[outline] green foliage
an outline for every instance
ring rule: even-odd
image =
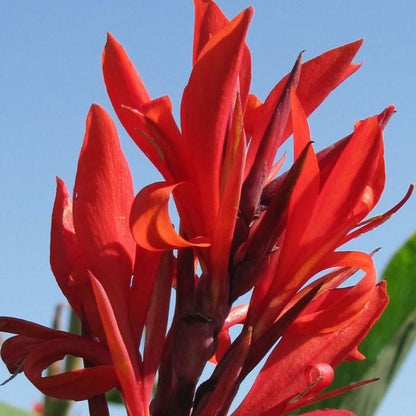
[[[34,416],[34,413],[32,413],[13,407],[4,403],[0,402],[0,416]]]

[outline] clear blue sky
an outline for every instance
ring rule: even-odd
[[[119,1],[99,0],[63,2],[20,0],[0,3],[0,231],[0,314],[17,316],[49,325],[54,305],[63,299],[51,274],[48,261],[50,216],[55,190],[55,175],[62,177],[72,189],[78,153],[84,133],[85,117],[91,102],[98,102],[114,115],[102,82],[100,59],[107,31],[112,32],[124,45],[140,72],[152,96],[170,94],[177,115],[181,93],[190,72],[193,23],[193,5],[191,0],[167,1]],[[375,114],[389,104],[396,104],[397,111],[385,132],[386,146],[387,186],[384,196],[375,213],[384,212],[403,196],[409,184],[416,181],[416,141],[414,131],[415,109],[414,105],[416,52],[416,6],[413,1],[359,0],[340,1],[218,0],[229,17],[251,4],[256,8],[248,39],[253,59],[253,92],[263,99],[276,82],[290,69],[298,53],[303,50],[307,59],[336,46],[361,38],[366,39],[356,61],[364,61],[363,67],[330,97],[310,119],[312,136],[318,149],[350,132],[356,120]],[[415,196],[390,222],[356,242],[355,247],[367,251],[382,247],[375,260],[378,270],[382,270],[392,254],[416,228],[416,200]],[[416,372],[416,352],[414,348],[378,413],[382,416],[393,414],[410,415],[416,407],[413,376]],[[143,158],[120,126],[119,131],[123,145],[131,164],[137,190],[158,177],[155,171]],[[27,407],[40,396],[22,376],[0,389],[0,399]],[[6,369],[0,365],[0,381],[8,377]]]

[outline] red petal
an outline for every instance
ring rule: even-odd
[[[29,354],[24,364],[24,371],[27,378],[41,391],[46,395],[60,399],[81,400],[85,400],[98,394],[102,394],[118,385],[117,379],[113,366],[108,364],[109,355],[107,349],[98,343],[80,338],[75,340],[70,340],[63,338],[58,338],[53,340],[47,341],[41,344]],[[61,374],[51,376],[43,377],[42,372],[52,364],[57,361],[62,359],[68,354],[84,358],[96,365],[86,369],[81,369]],[[101,361],[105,356],[106,362]]]
[[[208,44],[212,37],[223,29],[229,22],[229,21],[214,1],[199,0],[195,0],[195,21],[194,34],[193,57],[193,64],[195,65],[206,44]],[[247,45],[244,45],[244,50],[241,68],[239,74],[239,89],[243,110],[246,106],[251,80],[251,56]]]
[[[308,231],[305,232],[304,241],[314,240],[319,245],[329,235],[335,235],[342,230],[346,230],[354,224],[354,218],[350,218],[353,209],[361,198],[365,188],[373,176],[379,161],[379,155],[382,150],[382,140],[380,127],[375,116],[362,122],[357,126],[351,139],[342,152],[322,188],[314,210],[313,216],[316,220],[311,220]]]
[[[221,330],[218,335],[218,346],[215,355],[209,360],[216,365],[221,359],[231,345],[231,339],[229,333],[229,329],[233,326],[237,324],[243,324],[247,316],[248,304],[244,304],[233,307],[229,313],[225,321]]]
[[[182,247],[206,247],[210,245],[205,238],[195,236],[192,240],[188,241],[181,237],[175,230],[169,217],[168,206],[170,196],[175,187],[181,184],[168,185],[164,182],[157,182],[142,189],[136,197],[132,206],[130,218],[131,231],[137,243],[142,247],[152,251],[167,250]]]
[[[233,390],[247,355],[251,342],[252,329],[249,327],[243,331],[235,342],[236,347],[233,349],[232,353],[225,357],[226,362],[225,369],[217,376],[219,380],[213,392],[203,397],[202,402],[198,405],[197,414],[201,416],[208,416],[220,414],[225,414],[230,404],[230,399],[229,395],[236,394]],[[198,410],[202,407],[202,411]]]
[[[199,0],[194,0],[195,10],[194,40],[193,49],[193,63],[195,64],[201,52],[212,36],[221,30],[229,21],[218,6],[213,1]]]
[[[9,338],[2,342],[1,347],[1,357],[8,369],[10,373],[14,375],[22,371],[23,371],[23,364],[26,358],[32,350],[40,344],[44,342],[44,340],[37,338],[29,337],[22,335],[18,335]],[[4,383],[0,384],[3,385]]]
[[[134,108],[138,108],[144,103],[151,99],[139,75],[127,55],[121,44],[109,33],[107,35],[107,42],[102,57],[102,61],[104,80],[110,97],[117,113],[119,112],[121,104]]]
[[[178,170],[180,163],[175,164],[176,168],[169,172],[169,168],[166,164],[166,157],[173,164],[172,152],[171,148],[180,147],[182,142],[179,132],[171,112],[171,105],[169,100],[166,96],[156,100],[152,100],[147,92],[141,79],[123,48],[112,35],[108,34],[107,44],[104,49],[102,61],[104,78],[108,94],[118,117],[129,134],[144,153],[167,179],[171,179],[170,175]],[[176,156],[180,158],[180,150]]]
[[[255,114],[255,124],[253,128],[253,136],[248,151],[246,169],[246,174],[252,175],[252,171],[260,164],[267,164],[268,170],[272,164],[278,149],[285,139],[283,135],[285,131],[290,113],[290,90],[297,87],[302,69],[302,56],[300,53],[289,75],[282,80],[279,84],[280,87],[272,92],[268,97],[263,105],[259,106]]]
[[[56,195],[53,209],[51,229],[50,258],[51,267],[57,282],[61,290],[68,300],[72,307],[79,316],[81,316],[81,296],[79,292],[80,287],[73,284],[71,277],[75,264],[80,258],[81,254],[73,225],[72,206],[72,202],[66,186],[61,179],[57,178],[57,182]]]
[[[160,271],[162,260],[165,254],[164,252],[148,251],[137,245],[136,256],[136,261],[131,288],[129,292],[129,317],[132,330],[136,345],[140,344],[142,333],[152,298],[155,282]]]
[[[302,66],[302,70],[297,90],[297,94],[304,110],[308,117],[333,90],[361,66],[350,63],[364,41],[360,40],[355,42],[333,49],[307,62]],[[292,130],[289,122],[284,137],[288,137]],[[275,86],[276,89],[284,87]],[[285,80],[284,78],[281,83]]]
[[[261,415],[268,415],[283,414],[309,404],[297,395],[309,387],[304,375],[304,371],[308,366],[318,362],[328,364],[334,368],[347,356],[354,347],[358,345],[377,320],[386,306],[388,301],[385,289],[386,284],[382,283],[375,288],[369,301],[354,320],[347,326],[340,330],[324,334],[318,334],[314,337],[309,334],[294,334],[288,331],[272,352],[248,394],[234,414],[236,416],[250,415],[254,413]]]
[[[347,236],[343,242],[344,243],[348,241],[357,237],[363,233],[370,231],[380,225],[386,221],[403,206],[410,197],[414,189],[415,184],[411,184],[408,189],[404,197],[394,206],[389,210],[383,214],[377,216],[368,220],[363,223],[359,224],[360,227],[349,234]]]
[[[210,283],[213,288],[213,297],[214,303],[217,301],[228,303],[228,272],[231,245],[233,240],[234,230],[238,213],[243,176],[246,147],[242,121],[242,113],[241,104],[238,100],[233,115],[233,122],[224,157],[221,181],[221,188],[222,192],[218,216],[215,225],[210,253]]]
[[[336,289],[329,290],[314,299],[305,309],[302,313],[295,321],[292,327],[292,331],[297,331],[304,334],[308,332],[311,334],[321,332],[330,332],[348,325],[361,311],[365,306],[372,294],[376,278],[376,272],[373,261],[371,256],[365,253],[357,252],[334,252],[325,262],[319,264],[319,270],[324,269],[341,266],[345,267],[358,268],[364,271],[365,275],[357,284],[350,288]]]
[[[74,222],[76,234],[80,245],[87,260],[89,269],[106,285],[117,286],[125,289],[129,287],[135,252],[135,245],[130,233],[128,221],[131,206],[134,196],[132,180],[127,162],[121,150],[115,126],[111,119],[102,108],[97,105],[93,105],[90,110],[87,119],[85,136],[79,159],[74,191]]]
[[[173,266],[173,256],[171,251],[164,252],[160,263],[150,305],[147,316],[146,323],[146,333],[143,360],[143,379],[145,403],[150,401],[154,386],[154,381],[161,359],[162,354],[165,344],[165,337],[167,325],[170,302],[170,297],[172,284]]]
[[[28,337],[46,340],[48,340],[60,337],[71,339],[71,338],[78,339],[79,337],[73,334],[62,331],[49,328],[26,320],[10,317],[6,317],[2,316],[0,319],[0,332],[4,332],[8,333],[19,334]]]
[[[102,60],[104,75],[104,80],[109,92],[110,97],[117,103],[123,104],[129,107],[137,108],[144,103],[151,99],[140,77],[123,48],[112,35],[108,32],[107,41],[103,54]],[[126,97],[130,98],[128,102],[122,102]]]
[[[121,333],[115,316],[112,307],[103,287],[96,278],[91,275],[89,275],[100,314],[100,318],[104,328],[108,345],[114,365],[114,370],[116,374],[123,393],[123,396],[129,415],[136,416],[142,416],[145,405],[142,395],[142,389],[141,380],[139,376],[138,361],[134,350],[129,349],[128,341],[133,341],[124,339]]]
[[[301,286],[310,276],[312,270],[324,255],[335,249],[340,242],[352,227],[356,224],[357,220],[352,214],[354,208],[362,196],[365,188],[372,177],[378,164],[378,155],[382,147],[381,131],[376,116],[359,123],[351,139],[342,151],[326,180],[314,205],[313,210],[309,223],[299,241],[296,252],[287,253],[287,257],[281,256],[277,273],[283,276],[291,276],[290,283],[292,287]]]
[[[296,256],[298,244],[309,222],[313,211],[312,207],[315,205],[319,192],[320,183],[319,168],[316,155],[311,145],[305,161],[291,197],[288,211],[287,228],[282,248],[282,252],[281,256],[287,259]],[[293,89],[291,95],[291,118],[294,129],[294,155],[297,159],[303,150],[311,141],[309,130],[305,114],[297,97]]]
[[[194,67],[188,84],[184,91],[181,108],[181,121],[184,140],[193,159],[187,162],[192,164],[196,187],[200,192],[201,205],[204,210],[204,216],[202,220],[208,231],[212,224],[213,215],[217,215],[219,207],[219,191],[218,186],[224,147],[225,134],[233,102],[237,79],[241,65],[245,36],[252,13],[252,9],[248,9],[236,18],[222,30],[214,35],[205,46]]]

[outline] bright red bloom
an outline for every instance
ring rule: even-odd
[[[152,348],[143,360],[137,346],[147,319],[154,319],[153,313],[158,313],[158,324],[149,323],[148,343],[160,343],[160,336],[164,337],[168,308],[169,288],[161,305],[152,312],[148,312],[153,298],[152,291],[157,286],[158,268],[164,266],[162,279],[165,287],[170,288],[172,274],[166,265],[171,255],[147,253],[136,246],[129,230],[128,219],[134,195],[132,180],[128,166],[120,147],[114,123],[100,106],[92,105],[87,120],[86,133],[80,155],[72,202],[63,181],[57,178],[57,189],[52,218],[51,243],[51,266],[60,288],[81,320],[83,337],[51,329],[29,322],[7,317],[0,318],[0,330],[18,335],[5,341],[2,347],[2,356],[12,374],[24,370],[27,377],[45,394],[57,398],[83,400],[102,394],[115,387],[122,389],[129,415],[141,415],[149,413],[147,405],[153,387],[154,363],[159,360],[161,348]],[[42,371],[68,354],[83,357],[86,368],[68,373],[43,377]],[[137,288],[136,273],[145,273],[147,281],[140,283],[141,293]],[[135,270],[135,260],[140,261],[140,266]],[[147,378],[142,376],[147,369]],[[160,288],[158,295],[164,296]],[[140,310],[135,306],[141,302]]]
[[[73,204],[59,179],[52,222],[51,267],[62,290],[83,323],[83,337],[51,330],[11,318],[0,318],[1,330],[19,334],[5,343],[1,353],[12,373],[23,369],[32,382],[45,393],[57,397],[86,399],[117,386],[122,392],[130,415],[207,415],[227,413],[242,381],[269,351],[270,354],[248,394],[233,414],[282,415],[321,399],[319,393],[331,383],[335,367],[345,360],[364,359],[357,347],[388,304],[384,283],[378,283],[371,255],[359,252],[338,250],[344,243],[381,224],[402,206],[413,189],[389,212],[363,222],[380,198],[385,182],[382,131],[393,112],[393,107],[355,124],[353,133],[316,154],[310,137],[307,118],[331,91],[359,68],[352,61],[362,41],[341,46],[303,64],[300,55],[290,73],[277,84],[263,103],[249,92],[251,76],[250,54],[245,39],[252,13],[251,7],[229,22],[213,1],[195,0],[195,26],[192,71],[181,102],[181,128],[176,125],[168,97],[152,99],[121,45],[109,34],[103,57],[104,80],[115,111],[126,130],[163,176],[165,180],[145,186],[134,199],[131,177],[111,121],[101,108],[93,105],[87,123],[87,131],[79,162]],[[67,352],[86,358],[86,368],[77,372],[41,378],[41,371]],[[282,145],[293,134],[294,164],[281,175],[284,156],[275,162]],[[175,313],[169,333],[165,334],[172,285],[176,291]],[[181,220],[177,231],[169,219],[168,204],[172,194]],[[209,359],[217,364],[211,377],[198,386],[202,370]],[[315,416],[350,415],[347,411],[330,410],[308,413]],[[339,287],[360,269],[364,277],[350,286]],[[242,323],[242,331],[232,343],[229,329]],[[149,407],[156,370],[159,374],[156,392]],[[236,303],[237,299],[251,292],[249,304]],[[143,355],[138,351],[144,341]]]

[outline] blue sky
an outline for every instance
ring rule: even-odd
[[[0,243],[0,314],[17,316],[49,325],[55,304],[64,300],[50,272],[48,260],[50,216],[55,190],[55,175],[61,176],[72,189],[78,154],[83,136],[87,111],[92,102],[98,102],[114,115],[103,85],[100,64],[107,31],[111,32],[125,47],[141,74],[152,96],[170,95],[177,115],[181,94],[190,72],[193,24],[192,0],[166,1],[119,1],[99,0],[63,2],[22,0],[17,2],[0,2],[0,190],[1,198],[0,229],[3,236]],[[414,135],[414,110],[416,48],[415,5],[413,1],[339,1],[219,0],[219,4],[230,18],[251,3],[256,10],[248,37],[253,59],[253,92],[263,99],[278,80],[289,71],[298,53],[304,49],[306,60],[329,49],[362,38],[366,39],[355,62],[363,62],[362,68],[333,93],[310,119],[311,132],[317,150],[350,132],[355,121],[377,113],[390,104],[396,105],[397,111],[385,131],[387,180],[385,195],[374,212],[383,213],[403,196],[409,184],[416,181],[416,141]],[[416,200],[415,196],[390,222],[354,243],[354,247],[367,251],[382,247],[375,259],[378,270],[382,270],[391,256],[416,228]],[[416,406],[416,399],[413,389],[416,370],[416,348],[412,352],[377,415],[411,414]],[[131,165],[137,190],[158,178],[157,173],[142,156],[118,124],[121,141]],[[40,396],[22,376],[0,389],[0,399],[27,407]],[[0,380],[7,378],[7,370],[0,365]]]

